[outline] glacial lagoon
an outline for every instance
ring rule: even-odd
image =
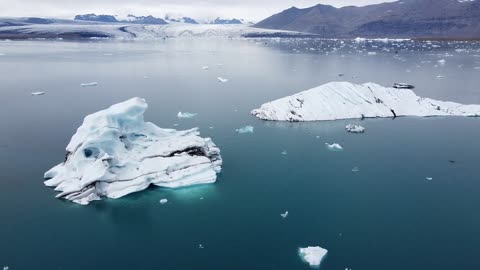
[[[310,268],[298,257],[298,248],[317,245],[329,250],[319,269],[476,269],[480,267],[478,256],[480,241],[480,196],[479,157],[480,119],[460,117],[414,117],[298,123],[264,122],[248,113],[264,103],[333,81],[372,82],[387,86],[397,82],[413,83],[416,95],[468,104],[480,104],[480,43],[470,42],[386,41],[295,39],[180,39],[150,41],[101,41],[79,42],[51,41],[0,41],[0,124],[0,265],[12,269],[59,269],[70,270],[93,269],[277,269],[299,270]],[[55,198],[56,192],[43,184],[43,173],[63,160],[66,146],[85,116],[133,97],[144,97],[150,105],[144,119],[164,128],[187,129],[199,126],[202,137],[211,137],[220,149],[224,163],[216,183],[173,190],[154,188],[115,200],[109,199],[83,206]],[[360,124],[366,128],[365,134],[346,133],[346,124]],[[334,152],[326,150],[325,143],[339,143],[344,151]],[[236,129],[252,125],[254,133],[237,133]],[[179,112],[197,113],[193,118],[177,118]],[[99,83],[90,87],[80,85],[92,82]],[[46,92],[42,95],[31,95],[35,92]],[[229,80],[219,83],[219,77]],[[288,210],[287,218],[280,216]]]

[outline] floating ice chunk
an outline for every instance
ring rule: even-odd
[[[445,76],[441,75],[436,76],[437,79],[441,79],[445,78]]]
[[[144,76],[143,79],[149,79],[149,77],[148,76]]]
[[[444,59],[439,60],[437,61],[439,65],[440,64],[442,66],[446,64],[446,60]]]
[[[3,270],[9,270],[9,266],[5,266],[4,265]]]
[[[336,143],[331,144],[325,143],[326,146],[328,150],[333,151],[342,151],[343,149],[341,145]]]
[[[405,83],[394,83],[393,86],[393,88],[400,89],[413,89],[415,88],[414,85],[409,84]]]
[[[208,70],[209,68],[209,66],[203,66],[202,69],[204,70]]]
[[[201,184],[213,183],[221,169],[222,161],[219,150],[210,138],[199,137],[198,128],[182,131],[171,129],[162,129],[150,122],[144,122],[144,113],[148,107],[144,99],[134,98],[87,116],[70,141],[66,148],[66,160],[45,173],[45,185],[53,187],[60,192],[57,197],[66,199],[84,205],[94,200],[99,200],[103,197],[116,198],[147,189],[151,185],[172,188]]]
[[[225,78],[221,77],[218,77],[217,80],[222,83],[228,82],[229,80]]]
[[[36,96],[44,95],[46,93],[44,92],[32,92],[31,95]]]
[[[201,244],[199,244],[199,249],[204,249],[204,246]]]
[[[283,155],[287,155],[287,151],[285,150],[280,153]]]
[[[166,199],[162,199],[158,202],[160,202],[160,204],[165,204],[169,201]]]
[[[426,177],[426,180],[431,181],[434,179],[431,177]]]
[[[252,126],[247,126],[237,129],[236,130],[237,133],[253,133],[254,131],[254,127]]]
[[[365,128],[363,126],[352,124],[350,124],[346,126],[346,130],[351,133],[363,133],[365,132]]]
[[[317,267],[321,265],[322,260],[326,255],[328,251],[328,250],[322,248],[318,246],[313,246],[311,247],[299,248],[299,254],[303,261],[304,261],[313,267]]]
[[[359,167],[354,167],[353,169],[352,167],[352,172],[359,172],[360,171]]]
[[[197,113],[181,112],[180,111],[177,115],[178,118],[192,118],[198,115],[197,114]]]
[[[113,56],[113,54],[111,53],[105,53],[102,55],[107,56]]]
[[[368,52],[368,55],[376,55],[378,53],[374,52]]]
[[[282,218],[285,218],[283,219],[287,218],[287,217],[289,213],[288,211],[285,212],[280,214]]]
[[[386,117],[415,116],[468,116],[472,117],[480,116],[480,105],[465,105],[457,103],[440,101],[417,96],[412,90],[384,87],[374,83],[356,84],[345,82],[332,82],[300,93],[263,104],[259,109],[252,110],[251,114],[263,120],[296,122],[303,121],[316,121]]]
[[[99,84],[96,82],[90,82],[88,83],[82,83],[80,84],[82,88],[83,87],[89,87],[96,86]]]

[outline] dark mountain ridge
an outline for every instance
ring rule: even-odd
[[[301,9],[293,7],[270,17],[253,26],[261,28],[289,30],[312,33],[327,38],[350,38],[359,36],[368,37],[415,38],[480,38],[480,1],[438,0],[405,0],[395,2],[372,5],[360,7],[350,6],[339,8],[320,4],[309,8]]]

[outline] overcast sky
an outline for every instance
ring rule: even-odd
[[[137,15],[145,15],[164,16],[167,12],[176,15],[183,15],[198,18],[228,17],[243,18],[249,20],[257,21],[279,12],[292,6],[301,7],[307,7],[315,5],[319,3],[333,5],[338,7],[348,5],[355,5],[359,6],[389,1],[391,2],[394,0],[278,0],[12,0],[0,0],[0,17],[39,16],[66,18],[72,18],[74,15],[87,13],[108,14],[124,16],[130,13]]]

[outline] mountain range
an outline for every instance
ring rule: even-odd
[[[150,15],[148,16],[142,16],[128,15],[126,19],[118,19],[118,17],[113,15],[98,15],[91,13],[92,14],[76,15],[74,20],[79,21],[99,22],[108,23],[121,23],[144,24],[150,24],[159,25],[171,23],[180,23],[195,24],[199,24],[199,21],[189,17],[182,17],[178,18],[171,16],[167,15],[164,19],[155,17]],[[218,17],[216,19],[203,21],[202,23],[207,24],[244,24],[243,20],[232,18],[234,19],[226,19]]]
[[[378,37],[405,38],[449,38],[476,39],[480,38],[480,0],[403,0],[395,2],[370,5],[361,7],[351,6],[336,8],[332,6],[320,4],[309,8],[300,9],[295,7],[290,8],[261,21],[253,26],[259,28],[288,30],[311,33],[326,38]]]

